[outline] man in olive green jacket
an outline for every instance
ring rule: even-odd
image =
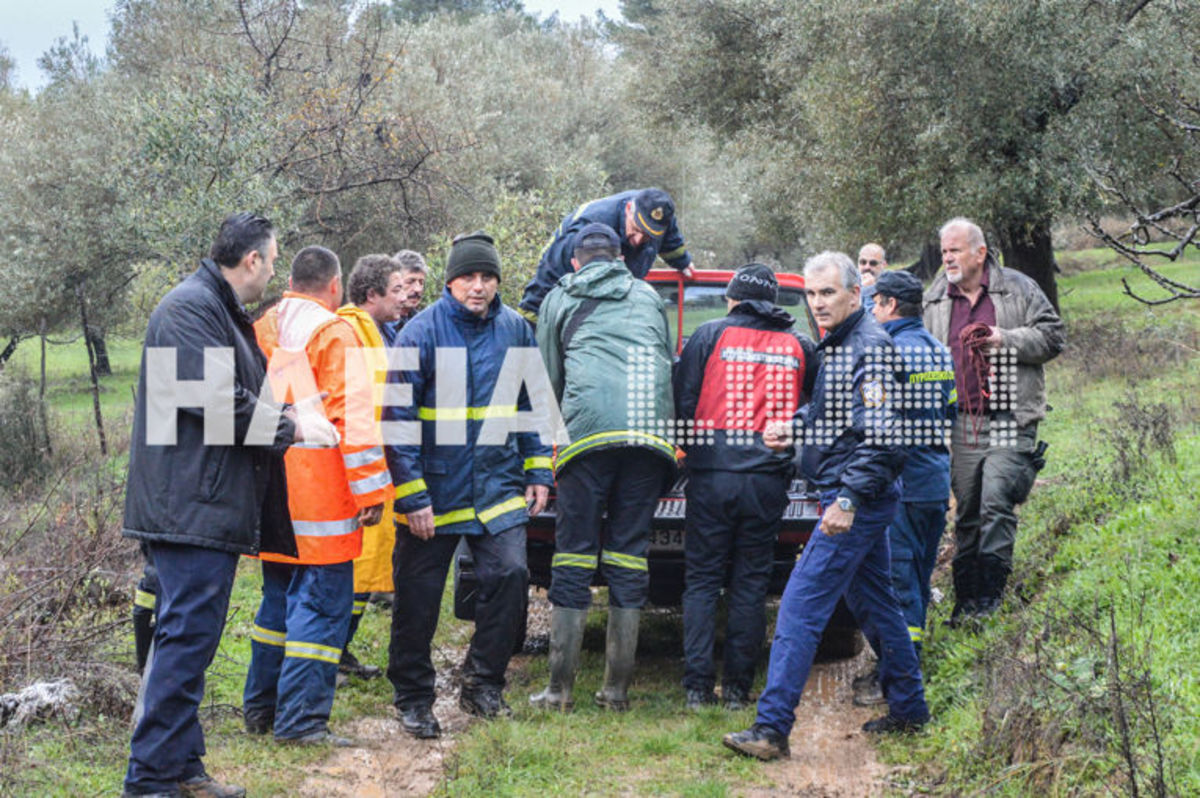
[[[1011,566],[1017,525],[1014,508],[1028,497],[1040,463],[1036,428],[1047,412],[1043,365],[1061,352],[1066,341],[1062,321],[1036,282],[1022,273],[1001,267],[988,249],[981,228],[965,218],[955,218],[941,229],[941,247],[944,267],[924,296],[924,323],[933,336],[950,347],[954,359],[959,416],[953,429],[951,479],[956,502],[956,554],[952,565],[956,600],[950,623],[954,625],[968,616],[984,617],[998,609]],[[987,340],[980,340],[987,362],[974,361],[961,333],[977,323],[987,327]]]
[[[639,614],[647,599],[649,531],[658,498],[674,464],[674,445],[668,440],[672,414],[670,327],[662,300],[649,285],[635,278],[620,260],[620,242],[613,228],[597,223],[585,226],[577,236],[572,263],[576,272],[563,276],[542,303],[536,336],[571,439],[555,458],[557,489],[556,552],[552,560],[550,687],[530,699],[536,705],[562,710],[569,709],[593,577],[599,566],[610,589],[604,688],[596,695],[597,704],[616,710],[626,710],[636,648]]]

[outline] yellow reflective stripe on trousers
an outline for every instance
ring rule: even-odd
[[[592,554],[555,553],[552,558],[552,567],[575,567],[593,570],[597,569],[597,556]]]
[[[524,470],[543,469],[547,469],[551,468],[551,457],[534,457],[526,458],[524,462]]]
[[[361,615],[364,613],[367,602],[366,600],[359,601],[357,600],[353,602],[352,615]]]
[[[337,665],[341,656],[341,649],[315,643],[288,640],[285,645],[285,657],[312,659]]]
[[[139,589],[135,589],[134,605],[145,609],[154,610],[156,602],[156,598],[155,594]]]
[[[285,645],[286,633],[267,629],[256,624],[252,626],[251,635],[252,641],[262,644],[282,647]]]
[[[427,490],[427,485],[423,478],[418,479],[405,483],[396,487],[395,498],[400,499]]]
[[[644,571],[648,571],[648,566],[646,558],[606,550],[601,552],[600,560],[604,563],[632,570]]]
[[[592,434],[580,439],[567,447],[558,454],[555,463],[555,468],[561,468],[571,459],[583,452],[595,447],[624,441],[628,445],[637,445],[648,446],[659,449],[673,459],[675,452],[674,447],[662,438],[647,433],[631,430],[619,430]]]
[[[314,537],[329,537],[350,534],[356,531],[359,527],[357,514],[347,519],[328,521],[306,521],[292,520],[293,527],[296,534]]]
[[[390,481],[390,473],[385,469],[375,475],[350,482],[351,492],[355,495],[365,495],[385,487]]]
[[[485,524],[504,514],[526,508],[524,498],[520,496],[516,496],[479,512],[478,518],[480,522]]]
[[[923,642],[923,629],[919,627],[908,626],[908,631],[912,642]]]
[[[457,523],[469,520],[475,519],[476,515],[474,508],[466,508],[434,516],[435,527]]]
[[[479,420],[487,418],[508,418],[515,417],[517,413],[516,406],[489,406],[475,407],[455,407],[451,408],[429,407],[422,406],[418,408],[418,418],[427,421],[446,421]]]
[[[382,447],[376,446],[368,449],[343,455],[344,466],[347,470],[363,466],[376,462],[384,457]]]

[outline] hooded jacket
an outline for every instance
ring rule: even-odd
[[[535,275],[526,287],[519,307],[521,314],[532,321],[538,321],[540,308],[545,298],[563,276],[571,274],[576,234],[591,222],[603,223],[612,228],[619,236],[624,264],[634,277],[642,280],[660,256],[671,267],[681,271],[691,265],[692,260],[677,226],[676,218],[672,216],[662,236],[648,235],[644,244],[636,249],[629,244],[625,231],[625,206],[635,199],[641,190],[634,189],[583,204],[575,212],[564,217],[549,244],[541,255]]]
[[[384,448],[396,488],[395,512],[407,513],[433,506],[436,534],[495,534],[528,522],[524,495],[526,485],[552,485],[550,445],[542,443],[537,432],[509,433],[502,445],[479,444],[480,431],[490,419],[515,419],[517,412],[530,409],[523,391],[519,402],[505,406],[493,403],[493,397],[505,358],[512,349],[524,347],[536,354],[536,346],[530,326],[496,296],[482,319],[458,302],[447,287],[441,299],[413,318],[401,330],[395,346],[419,350],[419,364],[415,370],[389,372],[389,382],[407,383],[412,388],[412,405],[383,407],[384,422],[419,422],[420,444],[389,444]],[[458,371],[454,361],[465,356],[465,372]],[[394,433],[384,430],[385,442]]]
[[[295,434],[294,422],[279,414],[273,439],[258,445],[247,445],[247,435],[265,382],[267,361],[257,344],[251,319],[217,264],[205,258],[198,269],[162,299],[151,315],[147,329],[136,396],[124,509],[123,536],[146,541],[183,544],[242,554],[268,551],[294,556],[297,551],[287,507],[287,493],[282,459]],[[147,443],[147,349],[162,348],[175,352],[176,374],[166,376],[197,383],[205,377],[205,350],[226,349],[233,355],[233,445],[205,445],[204,407],[181,407],[175,414],[176,441],[168,446]]]
[[[1014,419],[1020,427],[1045,418],[1046,406],[1043,364],[1057,356],[1065,345],[1065,330],[1061,319],[1037,284],[1025,274],[1001,267],[989,250],[983,267],[988,270],[988,291],[996,311],[996,325],[1002,332],[1001,348],[1016,352],[1016,381],[1012,404]],[[948,345],[951,311],[954,301],[948,294],[948,281],[943,268],[924,295],[924,322],[930,333],[939,341]]]
[[[557,452],[554,469],[561,471],[580,454],[618,446],[638,446],[654,451],[673,465],[675,452],[669,429],[673,415],[670,328],[664,303],[652,287],[633,276],[621,261],[593,261],[576,272],[564,276],[546,298],[537,330],[537,341],[571,441]]]
[[[816,345],[809,337],[794,330],[795,319],[776,304],[762,300],[741,301],[725,317],[701,324],[688,340],[674,369],[674,386],[677,418],[696,422],[685,436],[686,465],[691,470],[762,471],[791,471],[792,453],[769,450],[762,442],[762,433],[767,421],[790,420],[798,408],[810,398],[817,371]]]
[[[860,307],[837,327],[827,333],[817,347],[822,360],[810,402],[798,410],[795,418],[802,430],[805,440],[800,459],[800,472],[810,485],[822,492],[835,491],[857,506],[878,501],[891,490],[905,463],[900,420],[894,407],[899,391],[893,341],[874,318]]]

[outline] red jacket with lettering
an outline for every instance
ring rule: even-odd
[[[313,448],[302,443],[291,446],[285,456],[289,505],[299,556],[295,558],[262,553],[264,560],[314,565],[342,563],[360,556],[362,545],[362,528],[357,519],[359,510],[391,499],[394,493],[373,412],[373,387],[358,337],[350,324],[307,295],[289,292],[254,325],[259,344],[268,359],[268,376],[276,400],[297,402],[317,393],[328,393],[321,404],[327,419],[337,428],[342,440],[336,448]]]
[[[817,369],[815,342],[794,329],[794,317],[772,303],[761,300],[745,300],[733,308],[726,317],[702,324],[686,342],[673,376],[677,419],[694,421],[681,437],[689,470],[764,471],[790,470],[792,466],[792,452],[774,452],[762,443],[762,433],[768,421],[790,422],[797,408],[808,401]]]

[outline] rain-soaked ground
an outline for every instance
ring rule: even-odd
[[[874,747],[859,726],[879,713],[880,708],[864,709],[852,706],[850,680],[865,667],[869,655],[864,653],[853,659],[816,664],[813,668],[790,740],[791,758],[765,764],[763,772],[773,783],[768,788],[758,785],[736,792],[745,796],[797,796],[837,798],[874,795],[883,789],[888,768],[877,761]],[[338,730],[358,740],[363,746],[335,751],[324,761],[312,767],[299,795],[341,798],[375,798],[428,795],[443,781],[445,759],[452,753],[457,735],[471,722],[456,704],[457,689],[452,686],[454,667],[461,658],[461,651],[444,650],[435,653],[439,698],[434,708],[444,731],[439,740],[417,741],[404,734],[393,717],[363,718]],[[536,638],[547,633],[548,621],[544,593],[532,595],[529,636]],[[518,657],[512,667],[522,667]]]

